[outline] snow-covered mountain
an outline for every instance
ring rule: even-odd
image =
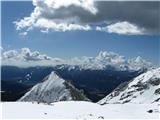
[[[53,58],[44,54],[42,54],[37,51],[33,51],[33,52],[28,48],[23,48],[20,50],[15,50],[3,51],[2,56],[2,65],[7,65],[24,67],[33,66],[50,66],[63,65],[68,67],[68,69],[75,69],[75,66],[79,66],[79,69],[87,69],[98,70],[110,68],[114,69],[123,70],[131,70],[135,71],[140,70],[144,70],[152,67],[153,65],[149,62],[143,59],[139,56],[135,58],[128,59],[123,56],[113,52],[101,51],[100,51],[98,55],[94,57],[85,56],[81,57],[76,57],[71,59],[67,59]]]
[[[107,95],[120,84],[123,82],[128,81],[132,79],[150,69],[154,66],[149,62],[139,57],[128,59],[116,53],[111,52],[101,51],[97,56],[93,57],[89,57],[87,56],[63,60],[62,59],[47,57],[47,60],[45,55],[40,53],[36,51],[31,51],[25,48],[19,51],[17,50],[8,51],[4,51],[2,55],[2,81],[7,81],[10,85],[10,81],[19,84],[25,85],[24,90],[22,86],[20,90],[26,92],[26,87],[27,89],[36,84],[46,76],[52,71],[55,71],[59,73],[63,79],[67,80],[71,80],[78,89],[83,89],[88,98],[95,102],[99,101],[101,99]],[[14,87],[7,87],[4,85],[2,85],[3,91],[7,91],[4,93],[5,99],[2,96],[3,100],[10,100],[12,93],[12,96],[19,94],[15,89],[15,93],[10,89]]]
[[[42,82],[37,84],[31,88],[31,90],[27,92],[24,96],[19,99],[19,101],[35,101],[39,102],[50,103],[58,101],[62,101],[77,100],[83,100],[87,101],[88,99],[84,96],[82,92],[77,89],[68,81],[66,81],[57,75],[54,71],[46,77]]]
[[[126,71],[145,71],[154,68],[154,65],[150,62],[146,60],[139,56],[134,58],[129,59],[125,58],[125,57],[113,52],[101,51],[100,51],[98,55],[95,57],[91,57],[85,56],[77,58],[78,57],[67,60],[64,60],[62,65],[61,66],[62,69],[66,67],[70,70],[78,69],[83,70],[105,70],[105,69],[109,70]]]
[[[149,62],[145,60],[139,56],[135,58],[130,59],[126,59],[125,57],[120,55],[116,53],[110,52],[108,52],[104,51],[106,52],[101,51],[95,58],[87,57],[84,59],[83,57],[83,63],[81,65],[82,68],[89,69],[106,69],[108,67],[114,68],[115,69],[123,71],[126,70],[134,70],[132,71],[144,70],[152,67],[152,64]]]
[[[99,104],[114,103],[129,103],[127,102],[134,103],[155,103],[160,101],[160,68],[156,68],[158,69],[154,69],[140,75],[134,79],[130,82],[128,83],[124,83],[122,84],[118,87],[111,93],[103,99],[98,102]]]

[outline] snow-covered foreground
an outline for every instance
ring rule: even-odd
[[[159,119],[159,109],[157,104],[128,104],[130,103],[124,104],[112,104],[100,105],[96,103],[77,101],[67,101],[63,102],[59,102],[53,103],[50,105],[40,103],[40,104],[28,102],[5,102],[1,103],[2,107],[2,112],[3,118],[12,119],[21,118],[43,119],[43,118],[54,119],[62,118],[71,119],[103,119],[112,118],[112,119],[116,118],[121,119],[126,118],[131,119],[129,118],[136,119]],[[148,112],[150,109],[151,113]]]

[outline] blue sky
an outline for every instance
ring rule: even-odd
[[[101,51],[110,51],[118,53],[127,57],[128,58],[136,57],[137,56],[141,56],[146,59],[154,63],[154,64],[158,64],[159,62],[159,58],[158,58],[160,50],[159,48],[160,46],[160,36],[158,35],[119,35],[115,33],[109,33],[101,31],[97,31],[93,30],[87,31],[80,30],[74,31],[58,32],[54,31],[47,33],[43,33],[37,28],[36,28],[31,31],[29,31],[27,36],[23,36],[19,35],[19,31],[17,31],[13,22],[14,21],[18,20],[30,15],[34,8],[32,4],[32,2],[2,2],[2,47],[6,50],[15,49],[19,49],[25,47],[29,48],[32,50],[36,50],[46,54],[53,57],[67,58],[83,56],[95,56]]]

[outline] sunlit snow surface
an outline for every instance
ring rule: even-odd
[[[72,85],[71,84],[60,77],[53,71],[44,79],[44,81],[39,83],[32,87],[32,89],[27,92],[24,96],[19,99],[19,101],[31,101],[31,102],[35,101],[43,103],[51,103],[59,101],[63,101],[78,100],[89,100]],[[74,95],[72,94],[73,90],[75,95]],[[78,97],[74,97],[77,95]],[[68,85],[69,87],[66,86]]]
[[[159,109],[157,104],[112,104],[100,105],[96,103],[77,101],[67,101],[63,102],[59,102],[53,103],[49,105],[40,103],[40,104],[29,102],[5,102],[1,103],[2,105],[2,117],[6,119],[15,119],[19,118],[24,119],[24,118],[41,119],[46,118],[51,119],[64,119],[62,118],[71,119],[105,119],[112,118],[112,119],[116,118],[121,119],[125,118],[130,119],[159,119]],[[150,113],[146,111],[152,110],[152,112]]]
[[[51,103],[52,102],[59,101],[65,97],[67,100],[71,100],[71,96],[69,92],[70,91],[66,89],[64,84],[62,83],[66,82],[61,78],[54,72],[52,72],[44,82],[39,83],[36,85],[28,92],[21,98],[20,97],[20,101],[35,101]]]
[[[125,101],[127,101],[131,103],[146,103],[150,104],[155,102],[159,102],[160,100],[160,92],[159,94],[160,88],[160,68],[156,68],[158,69],[155,69],[148,71],[147,72],[140,75],[131,81],[125,89],[121,91],[122,90],[115,90],[103,99],[98,102],[99,104],[114,103],[125,103]]]

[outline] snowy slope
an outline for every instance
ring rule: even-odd
[[[33,86],[33,88],[22,97],[21,97],[19,101],[34,101],[47,103],[51,103],[56,101],[60,101],[77,100],[88,100],[84,95],[69,82],[64,80],[58,76],[55,72],[51,72],[51,74],[46,77],[43,82],[36,84],[38,85]]]
[[[160,100],[160,68],[156,68],[158,69],[154,69],[140,75],[127,84],[128,83],[119,86],[110,94],[103,99],[98,102],[99,104],[112,103],[124,103],[128,102],[133,103],[153,103],[157,102],[157,104]]]
[[[53,103],[49,105],[45,104],[40,104],[28,102],[11,102],[1,103],[3,107],[2,116],[5,119],[25,119],[29,118],[36,119],[42,119],[46,118],[51,119],[99,119],[116,119],[114,118],[121,119],[159,119],[159,115],[158,106],[154,104],[107,104],[102,106],[98,104],[89,102],[77,101],[66,101],[64,102],[59,102]],[[151,110],[151,113],[147,112]]]

